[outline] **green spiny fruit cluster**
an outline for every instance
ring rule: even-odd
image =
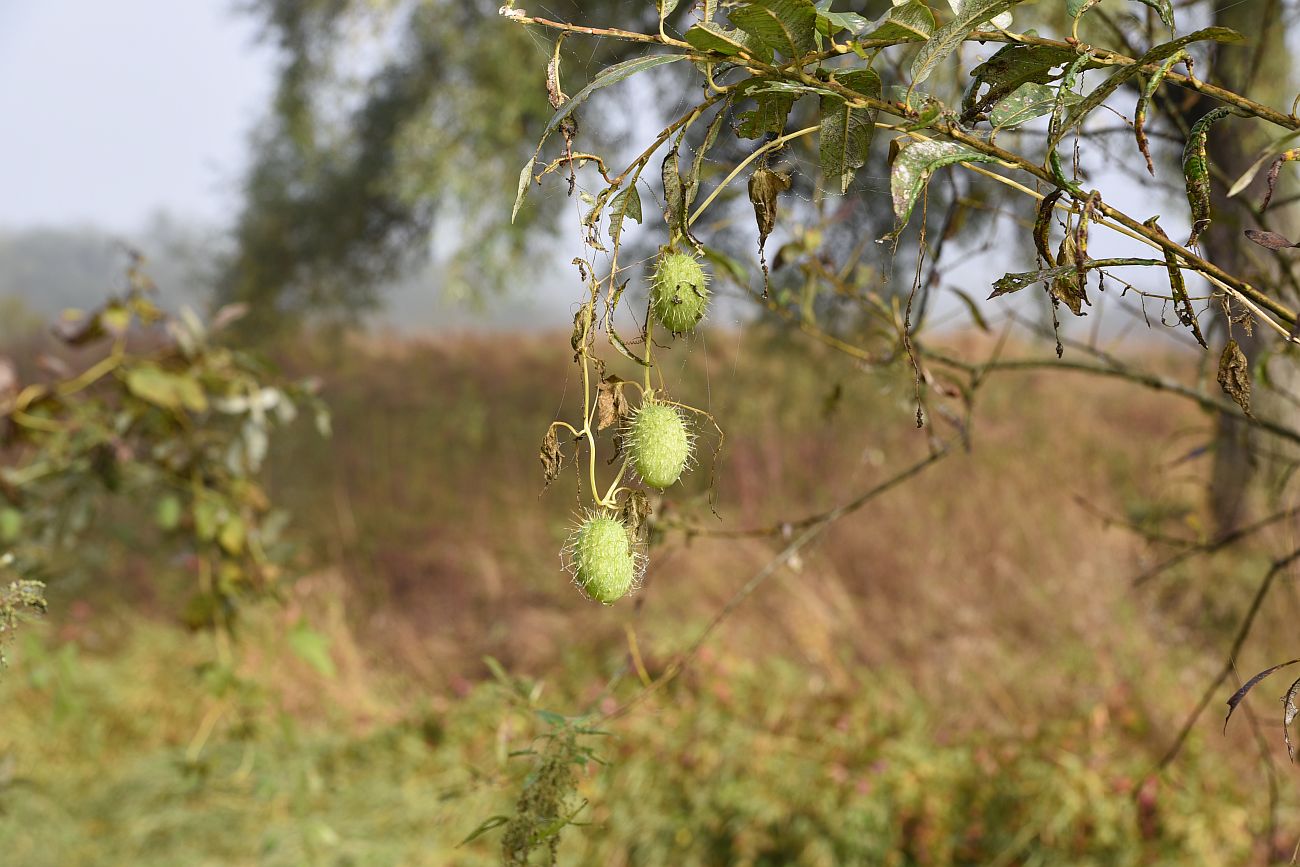
[[[636,472],[647,485],[664,490],[677,482],[692,456],[691,437],[681,413],[674,405],[649,399],[633,414],[624,431],[624,444]]]
[[[704,315],[709,297],[708,274],[697,260],[688,254],[668,251],[661,254],[652,279],[651,292],[651,308],[656,319],[673,334],[692,332]]]
[[[589,599],[609,605],[628,594],[635,585],[639,569],[638,557],[633,548],[633,538],[626,525],[611,514],[595,512],[585,517],[569,541],[570,566],[576,584]]]

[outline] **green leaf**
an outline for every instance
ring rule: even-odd
[[[664,217],[668,227],[670,242],[674,242],[684,234],[686,227],[684,188],[679,171],[678,149],[674,147],[666,156],[662,164],[662,177],[665,201]]]
[[[955,287],[947,287],[956,295],[966,308],[972,320],[979,329],[986,333],[991,333],[991,329],[981,311],[978,304],[970,294],[962,290]]]
[[[1014,93],[998,102],[989,114],[989,121],[994,128],[1011,128],[1051,112],[1057,100],[1057,89],[1046,85],[1031,82],[1021,85]],[[1082,97],[1072,92],[1067,92],[1064,97],[1066,106],[1072,105],[1080,101]]]
[[[1171,0],[1136,0],[1140,3],[1149,7],[1155,11],[1161,21],[1168,29],[1172,31],[1176,29],[1174,17],[1174,12]]]
[[[796,99],[796,94],[776,91],[758,93],[752,97],[756,102],[756,108],[738,113],[737,135],[746,139],[758,139],[770,133],[780,135],[784,130],[787,118]],[[748,97],[751,91],[762,87],[766,81],[762,79],[749,79],[738,88],[738,97]]]
[[[957,163],[972,162],[997,162],[996,158],[979,152],[958,143],[938,141],[920,141],[905,147],[895,158],[891,171],[891,192],[897,227],[891,235],[896,236],[907,223],[921,190],[933,172],[939,168]]]
[[[685,41],[698,50],[722,54],[728,56],[736,56],[743,51],[762,61],[770,61],[772,54],[770,47],[764,45],[745,32],[724,27],[712,21],[707,21],[690,28],[684,35]]]
[[[821,0],[816,5],[818,31],[828,38],[843,30],[847,30],[854,34],[859,33],[871,23],[865,17],[853,12],[835,12],[830,9],[833,0]]]
[[[166,495],[158,501],[155,514],[155,519],[159,527],[165,531],[172,531],[179,526],[183,511],[182,503],[176,495]]]
[[[511,218],[513,224],[526,198],[530,186],[533,180],[533,173],[536,162],[536,156],[534,156],[523,168],[520,174],[518,183],[517,194],[512,211]]]
[[[819,135],[820,161],[828,189],[836,190],[841,194],[847,192],[858,168],[865,164],[875,127],[876,112],[870,109],[850,108],[848,102],[838,96],[823,96],[821,100],[821,121]],[[882,91],[881,79],[873,70],[866,68],[835,77],[837,82],[864,96],[880,98]]]
[[[795,58],[812,52],[815,48],[815,38],[817,14],[811,0],[755,0],[753,2],[732,10],[729,17],[735,26],[786,57]]]
[[[457,845],[462,846],[471,842],[486,833],[494,829],[510,822],[510,817],[503,815],[495,815],[483,821],[474,831]]]
[[[330,640],[325,635],[313,629],[305,620],[299,619],[287,634],[287,642],[292,652],[323,676],[333,680],[337,675],[337,669],[329,652]]]
[[[624,219],[629,217],[639,224],[643,221],[642,206],[638,190],[634,184],[621,191],[615,196],[610,205],[609,226],[611,240],[616,246],[620,241]]]
[[[940,62],[951,54],[966,38],[975,29],[1016,5],[1021,0],[973,0],[963,4],[961,10],[953,19],[938,30],[919,50],[911,66],[912,84],[918,85],[925,81]]]
[[[154,405],[169,409],[185,408],[195,412],[204,412],[208,407],[207,398],[200,384],[192,376],[172,373],[151,364],[144,364],[132,368],[127,372],[125,380],[128,389],[133,395]]]
[[[739,261],[716,248],[704,247],[703,251],[705,258],[711,262],[718,270],[725,272],[741,286],[749,286],[749,273]]]
[[[546,140],[573,111],[584,102],[597,90],[620,82],[638,73],[669,63],[685,59],[685,54],[657,54],[631,59],[603,69],[593,80],[559,107],[543,131],[539,148]]]
[[[1236,109],[1230,106],[1221,106],[1210,111],[1193,125],[1184,149],[1183,167],[1186,191],[1191,211],[1192,223],[1191,234],[1186,246],[1196,245],[1201,233],[1208,229],[1212,219],[1211,206],[1211,190],[1207,143],[1209,127],[1220,119],[1236,113]]]
[[[22,512],[12,507],[7,507],[0,511],[0,542],[11,544],[18,541],[22,531],[24,520]]]
[[[935,21],[933,13],[927,6],[917,0],[909,1],[893,7],[887,15],[877,21],[871,31],[863,34],[861,39],[894,42],[927,40],[934,31]]]

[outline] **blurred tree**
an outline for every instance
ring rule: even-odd
[[[508,199],[531,152],[530,137],[551,116],[542,70],[554,40],[520,28],[500,26],[498,3],[472,0],[267,0],[246,6],[263,23],[265,38],[276,43],[283,59],[271,114],[254,138],[255,159],[245,182],[245,204],[235,229],[236,247],[218,281],[222,301],[247,301],[255,307],[249,322],[268,329],[307,310],[349,313],[375,306],[377,287],[429,253],[436,223],[439,246],[454,250],[443,284],[452,291],[479,294],[517,268],[527,228],[544,223],[554,207],[540,197],[511,224]],[[654,26],[655,6],[599,0],[574,10],[634,26]],[[566,90],[581,87],[583,75],[646,49],[634,44],[601,41],[589,57],[590,67],[563,70]],[[362,56],[379,58],[372,64],[354,62]]]

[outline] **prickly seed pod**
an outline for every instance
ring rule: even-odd
[[[676,252],[665,252],[660,255],[652,280],[651,293],[651,306],[656,319],[672,333],[684,333],[692,331],[705,313],[709,295],[708,284],[709,276],[698,261],[690,255]]]
[[[635,471],[646,484],[656,488],[664,489],[677,482],[692,457],[692,437],[679,410],[675,406],[655,400],[648,400],[639,407],[626,425],[623,442]]]
[[[635,587],[641,568],[641,556],[633,549],[633,539],[626,526],[614,516],[603,512],[592,512],[583,518],[569,540],[566,550],[569,568],[579,589],[590,599],[608,605],[623,597]]]

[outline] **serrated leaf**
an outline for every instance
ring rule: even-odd
[[[789,58],[796,58],[812,52],[816,48],[815,40],[817,13],[811,0],[755,0],[751,3],[734,9],[729,14],[732,24],[774,50]]]
[[[557,109],[545,128],[538,146],[539,150],[546,140],[575,109],[583,103],[597,90],[620,82],[636,74],[653,68],[684,59],[687,55],[674,53],[643,56],[618,63],[604,69],[589,83]]]
[[[1248,362],[1236,339],[1229,339],[1221,356],[1217,378],[1222,390],[1236,402],[1247,416],[1251,418],[1251,387]]]
[[[836,96],[823,96],[821,100],[821,121],[819,135],[819,151],[821,166],[829,189],[837,190],[841,194],[847,192],[858,168],[865,164],[869,148],[874,135],[876,112],[869,109],[851,108],[846,100]],[[867,97],[880,98],[882,91],[881,80],[875,72],[868,68],[847,73],[836,78],[840,84]]]
[[[996,128],[1011,128],[1047,114],[1053,110],[1058,97],[1057,89],[1043,84],[1027,83],[1020,86],[1015,92],[998,102],[989,114],[989,123]],[[1083,98],[1072,92],[1067,92],[1064,98],[1066,106],[1075,104]]]
[[[872,29],[860,37],[865,40],[889,41],[893,42],[920,41],[928,39],[934,31],[935,21],[933,13],[927,6],[917,0],[909,1],[892,7],[889,13],[877,21]]]
[[[924,82],[938,64],[952,53],[967,37],[975,29],[1016,5],[1021,0],[973,0],[963,4],[960,12],[949,22],[937,30],[918,52],[911,67],[912,83],[918,85]]]
[[[894,236],[906,225],[922,188],[934,171],[941,167],[964,162],[997,162],[996,158],[989,156],[957,143],[938,141],[919,141],[906,147],[895,157],[891,170],[891,193],[896,222]]]
[[[611,241],[616,245],[620,242],[624,220],[628,218],[633,219],[636,223],[641,224],[643,218],[641,201],[635,182],[634,184],[619,192],[610,203],[609,224]]]

